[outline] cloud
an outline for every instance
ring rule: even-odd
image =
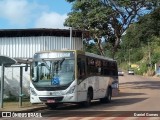
[[[39,19],[38,18],[35,26],[37,28],[66,28],[68,27],[64,27],[63,24],[66,18],[67,18],[67,14],[60,15],[60,14],[54,12],[46,13],[46,12],[42,14]]]
[[[67,14],[64,14],[62,15],[51,10],[47,4],[40,4],[41,2],[38,3],[39,0],[0,0],[0,19],[1,24],[3,24],[1,21],[5,21],[6,25],[4,26],[11,26],[7,28],[12,28],[10,27],[18,28],[35,28],[33,27],[40,28],[64,28],[63,24],[66,18],[67,18]]]
[[[32,21],[33,18],[38,15],[36,11],[39,10],[37,11],[42,11],[45,7],[46,6],[41,6],[34,2],[30,3],[28,2],[30,1],[24,0],[1,0],[0,3],[0,18],[2,18],[6,20],[11,24],[22,25],[24,26],[31,21]]]

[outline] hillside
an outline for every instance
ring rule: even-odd
[[[130,67],[129,63],[131,64],[135,64],[139,65],[139,68],[134,68],[137,74],[141,74],[153,75],[155,70],[155,64],[159,62],[160,62],[160,18],[160,8],[150,14],[140,18],[139,22],[136,23],[131,25],[126,32],[126,33],[122,38],[121,46],[120,46],[119,50],[116,55],[117,57],[118,62],[120,66],[121,67],[126,70]]]

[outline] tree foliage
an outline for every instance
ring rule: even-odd
[[[139,62],[140,64],[144,63],[143,68],[148,69],[148,68],[146,65],[150,63],[153,65],[159,61],[160,61],[160,39],[160,8],[157,8],[156,10],[142,17],[140,17],[140,19],[138,22],[131,25],[130,26],[127,30],[126,33],[122,38],[122,40],[121,47],[118,53],[119,60],[122,61],[128,61],[129,57],[132,64],[133,63]],[[124,51],[127,51],[126,54],[124,54]],[[130,51],[130,57],[129,54],[129,49]],[[150,57],[149,59],[149,55],[150,53]],[[125,60],[124,59],[125,57]]]
[[[147,43],[151,38],[153,36],[160,36],[160,31],[159,33],[160,29],[160,8],[159,8],[153,12],[149,15],[147,15],[143,17],[141,17],[134,31],[135,32],[136,32],[135,36],[139,41],[143,41],[143,43]]]
[[[64,24],[66,26],[75,27],[73,28],[84,30],[88,30],[90,31],[91,39],[95,39],[96,41],[95,43],[98,48],[101,55],[105,55],[104,48],[106,46],[102,46],[102,41],[101,37],[104,36],[105,40],[112,43],[112,49],[113,57],[120,43],[120,38],[121,40],[122,35],[126,30],[130,24],[136,22],[140,16],[141,16],[148,13],[147,12],[155,9],[156,7],[155,8],[156,3],[160,0],[67,0],[67,1],[72,3],[72,11],[68,14],[68,18],[66,20]],[[149,11],[144,11],[147,10]]]
[[[154,42],[154,40],[158,41],[156,39],[152,39],[153,37],[154,36],[159,37],[160,35],[160,8],[158,8],[158,9],[152,12],[150,13],[152,14],[146,15],[140,18],[139,22],[138,22],[135,24],[129,25],[131,26],[127,29],[126,33],[122,39],[123,41],[123,46],[128,46],[129,48],[133,48],[144,47],[141,45],[148,45],[148,42]]]
[[[88,30],[90,31],[90,34],[91,38],[89,39],[94,39],[97,46],[98,46],[99,50],[100,53],[104,55],[104,50],[101,44],[101,39],[100,41],[101,36],[105,36],[106,35],[110,36],[111,32],[110,34],[111,29],[108,25],[107,21],[109,21],[109,16],[107,15],[112,13],[112,10],[109,6],[108,8],[103,4],[97,0],[91,1],[93,0],[81,0],[83,1],[78,0],[80,1],[75,1],[73,5],[73,10],[69,15],[68,19],[66,19],[65,24],[67,26],[73,27],[77,29]]]

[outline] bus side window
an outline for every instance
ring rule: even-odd
[[[87,60],[87,74],[90,75],[95,75],[97,71],[96,72],[95,59],[94,58],[88,57]]]
[[[79,79],[83,79],[86,75],[85,68],[85,61],[80,58],[78,58],[78,64],[77,62],[78,68],[78,77]]]
[[[103,75],[105,76],[109,76],[110,75],[110,71],[109,62],[107,61],[103,61]]]
[[[95,65],[96,73],[97,75],[101,75],[101,71],[102,65],[101,60],[97,59],[96,58]]]

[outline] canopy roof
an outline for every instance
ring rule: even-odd
[[[3,63],[5,66],[5,67],[16,66],[18,67],[19,65],[24,64],[31,64],[33,60],[31,59],[27,59],[15,58],[11,58],[7,56],[1,56],[0,54],[0,67]]]
[[[17,61],[15,59],[5,56],[0,56],[0,65],[4,64],[5,65],[11,65],[16,63]]]

